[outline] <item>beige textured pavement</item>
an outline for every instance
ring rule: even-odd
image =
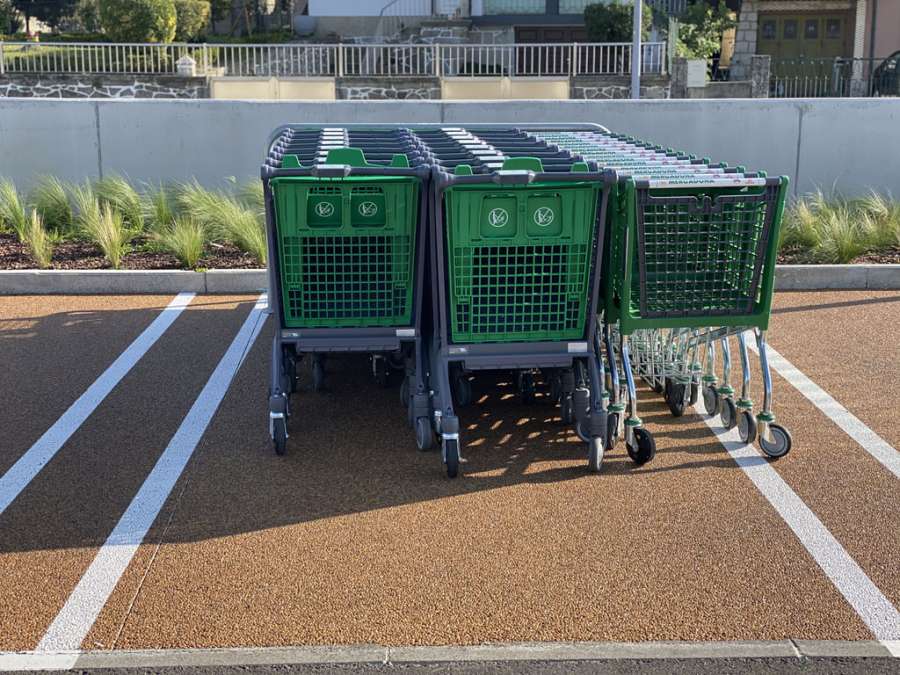
[[[507,377],[481,376],[476,383],[476,403],[461,412],[468,463],[460,480],[444,479],[438,454],[417,452],[395,389],[381,390],[373,383],[364,357],[337,358],[328,367],[329,391],[313,394],[305,368],[301,392],[295,395],[289,454],[281,459],[272,453],[265,422],[270,324],[244,363],[182,478],[83,645],[87,649],[378,643],[387,645],[468,644],[504,641],[822,639],[871,639],[871,634],[775,512],[696,415],[673,419],[659,397],[643,390],[642,415],[660,447],[654,463],[636,469],[619,446],[607,456],[601,476],[586,474],[583,445],[561,426],[550,403],[519,404]],[[0,649],[32,649],[131,499],[249,311],[252,299],[206,296],[194,303],[0,520]],[[900,603],[896,550],[900,550],[900,496],[895,479],[777,375],[775,412],[794,434],[795,450],[774,466],[890,599]],[[897,437],[897,422],[871,415],[859,398],[846,401],[806,350],[833,320],[819,316],[819,294],[779,294],[771,337],[772,345],[889,440]],[[874,313],[856,318],[868,339],[855,344],[878,355],[859,360],[859,373],[892,358],[891,323]],[[0,298],[0,319],[25,311]],[[881,297],[838,293],[828,303]],[[879,384],[891,375],[883,372],[869,376]]]

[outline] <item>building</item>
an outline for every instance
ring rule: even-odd
[[[860,59],[882,59],[900,49],[900,0],[743,0],[740,10],[731,74],[733,79],[744,79],[749,68],[750,57],[755,54],[767,54],[772,56],[773,62],[792,59],[829,59],[838,57]]]

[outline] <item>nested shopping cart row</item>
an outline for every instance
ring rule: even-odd
[[[686,404],[701,382],[717,396],[717,413],[730,402],[728,335],[756,327],[763,342],[771,300],[774,251],[786,182],[614,135],[595,125],[505,127],[494,125],[388,127],[289,125],[274,133],[263,169],[268,219],[271,297],[279,323],[273,343],[269,414],[275,450],[285,452],[298,361],[308,354],[316,390],[325,386],[326,357],[341,352],[368,352],[376,379],[386,385],[400,372],[400,396],[420,450],[439,444],[448,475],[457,475],[464,449],[456,407],[471,403],[471,379],[487,369],[511,372],[524,402],[531,402],[540,388],[586,444],[590,469],[599,470],[605,452],[623,435],[629,455],[640,464],[654,458],[655,443],[638,418],[634,373],[671,392],[668,399]],[[767,369],[767,397],[758,419],[765,450],[780,427],[772,423]],[[723,345],[724,380],[715,380],[715,344]],[[706,372],[696,372],[699,350],[705,350]],[[750,406],[746,391],[736,405]]]

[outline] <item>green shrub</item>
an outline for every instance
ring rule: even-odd
[[[28,222],[24,206],[15,187],[11,181],[3,180],[0,183],[0,229],[13,231],[20,241],[24,241]]]
[[[820,190],[799,199],[786,211],[782,232],[781,247],[799,253],[812,262],[829,263],[847,263],[867,252],[879,252],[900,246],[900,204],[874,192],[861,199],[850,200],[837,195],[826,197]]]
[[[171,225],[177,216],[176,208],[171,192],[164,186],[160,185],[155,187],[151,187],[144,195],[144,217],[146,230],[153,235],[161,232]]]
[[[0,0],[0,35],[13,35],[19,32],[24,27],[20,16],[10,0]]]
[[[74,16],[81,30],[90,34],[97,34],[101,29],[101,24],[99,4],[99,0],[78,0],[75,10]]]
[[[120,269],[121,259],[127,251],[128,245],[132,238],[132,233],[126,225],[122,214],[113,208],[108,203],[104,203],[99,209],[99,217],[95,218],[91,216],[86,222],[87,228],[86,233],[89,239],[101,249],[106,259],[114,269]]]
[[[177,17],[174,0],[99,0],[100,21],[106,35],[115,42],[171,42],[175,37],[177,22]]]
[[[608,3],[589,4],[584,11],[585,23],[590,41],[599,42],[630,42],[632,39],[634,7],[632,3],[621,0],[613,0]],[[644,39],[648,38],[652,22],[652,9],[644,3],[642,9],[642,34]]]
[[[68,194],[69,190],[67,185],[57,178],[52,176],[43,176],[39,181],[30,194],[30,201],[32,205],[42,218],[44,226],[50,229],[59,237],[65,237],[72,233],[74,226],[74,220]]]
[[[254,256],[260,264],[265,265],[267,246],[264,215],[250,209],[233,196],[216,191],[209,191],[199,185],[196,181],[180,185],[177,200],[182,211],[204,226],[212,238],[231,242],[244,251]]]
[[[184,42],[196,39],[205,33],[210,15],[210,0],[175,0],[175,5],[177,17],[177,22],[175,39],[180,42]]]
[[[27,221],[27,225],[23,242],[27,247],[38,268],[43,269],[50,268],[53,249],[53,239],[45,228],[42,216],[37,211],[33,211]]]
[[[125,178],[118,176],[109,176],[96,181],[94,188],[97,197],[102,204],[108,204],[115,210],[120,212],[129,227],[135,234],[144,231],[144,203],[141,197]]]
[[[203,253],[206,242],[206,231],[203,225],[192,218],[179,218],[174,220],[167,226],[154,235],[163,248],[173,254],[186,269],[194,269]]]
[[[702,0],[694,0],[679,20],[678,31],[678,41],[676,45],[676,51],[679,56],[696,59],[710,59],[715,53],[720,52],[722,36],[725,30],[736,26],[736,19],[734,13],[728,9],[724,2],[715,9]]]

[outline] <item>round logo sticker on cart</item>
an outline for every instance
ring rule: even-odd
[[[534,211],[533,218],[536,225],[540,227],[547,227],[552,224],[555,218],[555,213],[550,207],[540,207]]]
[[[330,217],[334,212],[334,206],[331,202],[321,201],[316,204],[315,208],[315,212],[317,216],[324,218]]]
[[[502,208],[494,208],[489,212],[488,217],[489,224],[493,227],[497,228],[501,228],[507,225],[509,221],[509,214],[507,210]]]
[[[359,204],[358,211],[361,216],[367,218],[371,218],[377,215],[378,211],[378,205],[371,201],[365,201]]]

